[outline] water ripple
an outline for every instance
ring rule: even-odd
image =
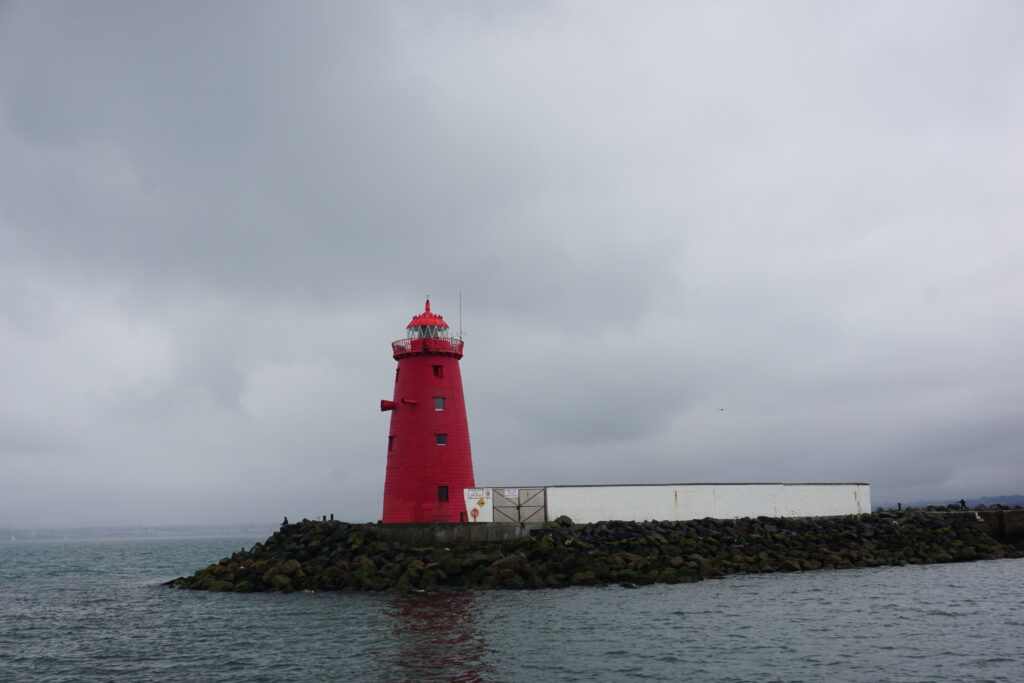
[[[370,594],[218,594],[170,590],[157,585],[247,544],[245,538],[131,542],[5,543],[0,549],[0,669],[9,680],[214,681],[295,681],[304,680],[389,681],[614,681],[636,679],[659,681],[896,681],[1023,680],[1020,613],[1024,613],[1023,560],[744,576],[671,586],[394,596]]]

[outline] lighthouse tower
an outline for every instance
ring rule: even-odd
[[[463,340],[451,336],[448,326],[440,315],[432,313],[427,299],[424,312],[414,317],[407,327],[407,337],[392,343],[393,356],[397,363],[393,401],[381,400],[381,411],[392,411],[388,439],[387,462],[382,521],[386,523],[417,522],[466,522],[463,489],[475,487],[468,429],[459,362],[462,356]]]

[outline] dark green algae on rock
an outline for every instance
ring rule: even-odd
[[[309,521],[286,525],[262,543],[236,553],[191,575],[166,582],[170,586],[192,589],[241,592],[344,591],[389,591],[393,592],[555,588],[573,586],[672,584],[737,574],[970,561],[1024,556],[1022,548],[993,538],[972,514],[913,512],[818,518],[705,519],[680,522],[609,522],[575,525],[565,519],[531,531],[528,537],[496,544],[426,548],[409,546],[380,538],[380,525]]]

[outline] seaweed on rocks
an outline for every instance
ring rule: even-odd
[[[754,518],[750,519],[628,522],[622,520],[579,525],[564,517],[531,531],[528,537],[496,544],[443,547],[412,547],[383,539],[378,525],[306,520],[284,526],[266,540],[166,585],[190,589],[243,592],[342,591],[448,591],[490,589],[533,589],[573,586],[672,584],[738,574],[968,561],[1024,556],[1022,548],[996,540],[972,514],[913,511],[824,518]]]

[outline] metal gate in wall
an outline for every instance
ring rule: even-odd
[[[546,489],[542,487],[514,488],[503,488],[493,487],[493,523],[540,523],[546,521]]]

